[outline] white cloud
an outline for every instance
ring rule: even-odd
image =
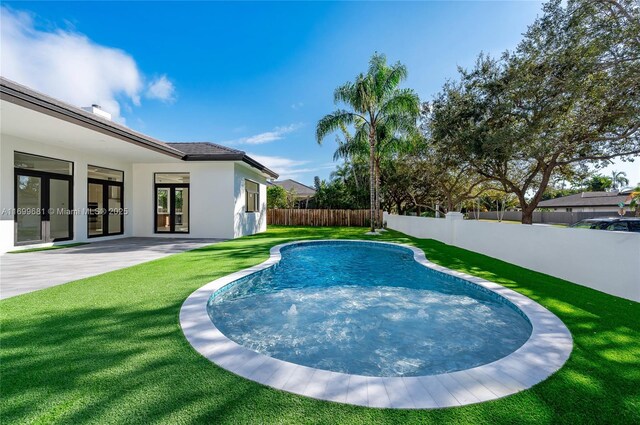
[[[276,156],[270,156],[256,155],[249,153],[249,156],[272,170],[279,174],[279,179],[296,178],[302,173],[308,172],[309,168],[300,168],[309,163],[309,161],[303,160],[297,160]]]
[[[166,102],[170,102],[174,100],[175,88],[173,83],[168,79],[166,75],[162,75],[149,83],[146,93],[147,98],[156,99]]]
[[[291,109],[296,110],[301,109],[304,105],[304,103],[302,102],[296,102],[298,103],[291,104]]]
[[[300,123],[274,128],[272,131],[265,132],[250,136],[224,142],[224,143],[232,145],[256,145],[268,143],[283,139],[284,136],[297,130],[303,126]]]
[[[36,29],[32,15],[5,7],[0,7],[0,75],[77,106],[86,106],[96,103],[101,105],[103,109],[111,113],[115,120],[122,122],[121,107],[129,107],[128,103],[140,106],[140,96],[144,89],[144,78],[132,56],[122,50],[97,44],[84,35],[70,30],[59,29],[49,32]]]
[[[319,166],[309,166],[311,161],[290,159],[285,157],[256,155],[250,153],[247,155],[279,174],[279,180],[288,179],[295,179],[299,180],[304,174],[313,173],[335,167],[335,164],[331,163],[330,164],[326,163]]]

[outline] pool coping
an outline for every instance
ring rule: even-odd
[[[376,408],[427,409],[461,406],[497,399],[523,391],[546,379],[562,367],[569,357],[573,347],[572,337],[568,329],[558,317],[531,299],[499,284],[440,266],[429,261],[422,250],[409,245],[378,241],[337,239],[333,240],[308,240],[285,243],[271,247],[269,259],[259,264],[212,281],[193,292],[182,305],[179,318],[183,333],[195,350],[217,365],[235,374],[273,388],[316,399]],[[524,313],[532,325],[532,332],[528,340],[514,352],[496,361],[469,369],[442,374],[411,377],[373,377],[341,373],[304,366],[277,359],[255,352],[227,338],[210,320],[206,305],[214,292],[234,281],[272,266],[280,261],[282,248],[292,245],[321,242],[354,242],[392,245],[412,250],[415,261],[431,269],[466,280],[506,298]]]

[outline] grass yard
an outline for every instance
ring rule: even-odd
[[[181,304],[191,292],[208,282],[267,259],[270,246],[296,239],[339,238],[365,239],[363,228],[298,228],[272,227],[267,233],[230,241],[36,292],[0,301],[1,334],[0,339],[0,416],[2,424],[25,423],[246,423],[354,423],[465,423],[469,424],[610,423],[640,423],[640,304],[618,298],[432,240],[417,240],[392,231],[374,239],[418,245],[433,262],[500,283],[539,302],[561,318],[572,332],[575,347],[567,364],[551,378],[526,391],[497,401],[440,410],[387,410],[363,408],[315,400],[274,390],[230,374],[197,354],[184,338],[177,319]]]

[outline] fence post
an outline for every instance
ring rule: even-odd
[[[448,212],[445,216],[445,221],[448,226],[447,236],[448,240],[445,242],[450,245],[455,245],[456,239],[456,223],[461,221],[464,219],[464,215],[459,212]]]

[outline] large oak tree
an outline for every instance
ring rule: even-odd
[[[549,183],[554,176],[572,172],[576,169],[603,165],[613,158],[634,159],[640,152],[640,7],[632,0],[592,0],[570,1],[565,5],[555,0],[545,5],[543,15],[528,29],[523,40],[514,52],[507,52],[498,60],[481,55],[474,69],[461,72],[460,82],[449,82],[433,102],[429,125],[430,137],[481,175],[502,185],[503,189],[516,195],[523,213],[522,222],[528,224]]]

